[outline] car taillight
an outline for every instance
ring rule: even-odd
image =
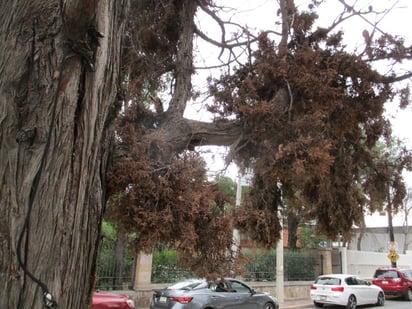
[[[171,297],[172,301],[178,302],[184,304],[190,303],[193,298],[194,297]]]
[[[134,309],[135,307],[134,301],[130,299],[126,300],[126,302],[129,307]]]
[[[338,292],[344,292],[344,287],[340,286],[339,287],[335,287],[331,288],[331,291]]]
[[[316,290],[318,288],[316,286],[312,285],[311,288],[311,290]]]

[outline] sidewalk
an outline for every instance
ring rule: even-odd
[[[280,303],[280,309],[285,309],[302,308],[309,307],[313,306],[313,303],[310,298],[291,298],[289,299],[285,299],[283,303]]]

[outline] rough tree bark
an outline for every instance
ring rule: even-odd
[[[69,0],[63,1],[17,0],[0,2],[0,235],[0,308],[44,308],[42,292],[49,290],[60,308],[89,308],[99,233],[104,205],[104,177],[110,140],[110,123],[112,106],[115,102],[121,40],[125,12],[128,6],[128,0]],[[101,46],[95,45],[97,39]],[[40,280],[40,285],[33,281]]]

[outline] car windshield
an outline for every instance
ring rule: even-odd
[[[196,288],[200,286],[205,284],[206,283],[202,280],[192,279],[194,280],[190,280],[182,281],[168,287],[168,289],[189,290],[191,290]]]
[[[398,273],[396,271],[392,270],[376,270],[375,274],[375,278],[398,278]]]
[[[412,279],[412,270],[406,270],[408,271],[404,271],[402,272],[404,276],[410,279]]]
[[[320,277],[316,279],[315,284],[326,285],[340,285],[341,281],[339,278],[329,277]]]

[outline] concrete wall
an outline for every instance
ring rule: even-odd
[[[389,235],[387,227],[375,227],[373,228],[366,228],[362,231],[362,230],[357,228],[353,230],[354,234],[349,244],[348,243],[348,248],[352,250],[358,250],[358,245],[361,251],[386,252],[388,249]],[[402,253],[412,248],[412,227],[394,227],[394,237],[398,245],[397,252]],[[361,233],[362,232],[362,237],[360,237]]]
[[[391,262],[387,256],[389,252],[380,253],[378,252],[372,252],[351,250],[347,250],[347,273],[354,274],[367,279],[372,279],[374,272],[377,267],[391,267]],[[412,252],[407,251],[408,254],[399,254],[400,257],[397,263],[398,268],[412,268]]]

